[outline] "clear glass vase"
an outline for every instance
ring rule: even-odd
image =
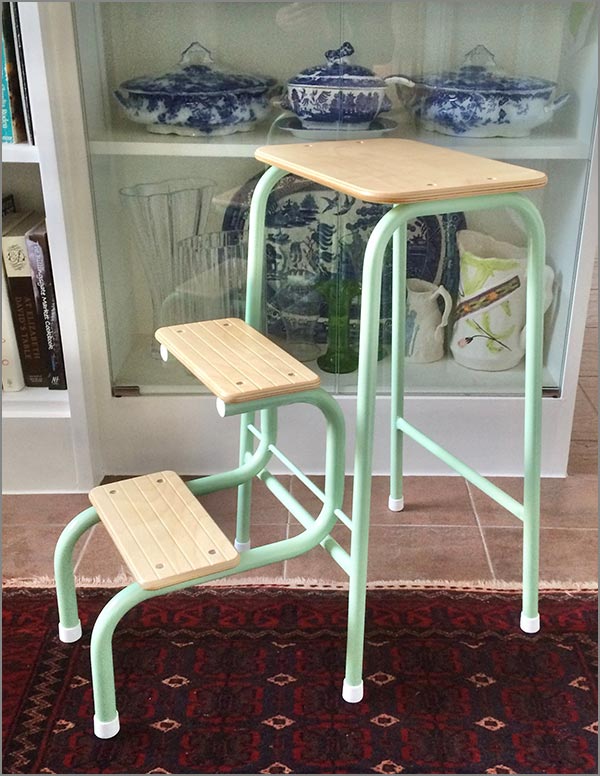
[[[161,318],[170,325],[178,323],[234,317],[244,319],[247,264],[247,235],[240,231],[233,230],[206,234],[181,240],[178,244],[175,266],[176,288],[165,300],[162,305]]]
[[[144,183],[121,189],[120,194],[130,220],[138,246],[138,252],[149,288],[152,305],[153,332],[164,323],[161,317],[163,303],[177,287],[176,266],[178,243],[183,239],[201,234],[205,229],[215,187],[214,181],[201,178],[188,178],[149,183]],[[159,357],[158,343],[152,338],[152,356]]]

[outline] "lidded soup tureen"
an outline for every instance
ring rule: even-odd
[[[389,77],[397,84],[398,95],[415,117],[422,128],[450,135],[469,137],[490,137],[494,136],[519,137],[528,135],[532,129],[548,121],[556,110],[566,103],[570,95],[565,94],[554,100],[556,83],[542,78],[510,76],[498,70],[493,54],[483,45],[478,45],[467,54],[463,65],[457,70],[411,78],[401,75]]]
[[[386,93],[386,81],[374,74],[369,68],[349,63],[349,57],[355,52],[350,42],[344,42],[340,48],[325,52],[326,64],[321,64],[304,70],[288,81],[286,92],[282,99],[282,106],[294,112],[305,128],[325,129],[343,124],[355,129],[368,129],[371,122],[381,113],[391,109],[391,103]]]
[[[130,79],[124,82],[115,90],[114,94],[128,118],[144,125],[150,132],[173,133],[184,135],[223,135],[252,129],[254,124],[266,116],[270,109],[270,94],[276,82],[273,78],[247,74],[230,73],[214,64],[210,51],[195,41],[182,54],[179,69],[157,76],[143,76]]]

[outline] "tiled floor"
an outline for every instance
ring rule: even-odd
[[[407,507],[401,514],[387,511],[387,479],[380,477],[374,479],[369,574],[369,580],[430,580],[512,582],[520,577],[520,523],[460,477],[406,477],[405,496]],[[542,481],[541,578],[547,582],[589,584],[597,578],[598,476],[598,297],[596,272],[592,293],[580,375],[568,477]],[[86,495],[36,496],[4,496],[3,501],[3,578],[38,579],[52,577],[52,552],[64,522],[90,504]],[[102,526],[96,526],[83,538],[75,549],[76,573],[80,578],[113,581],[125,579],[128,574]],[[252,540],[255,546],[292,536],[301,529],[260,482],[255,489]],[[319,546],[299,558],[260,569],[260,577],[342,582],[346,576]],[[226,492],[201,499],[229,535],[234,535],[235,493]],[[316,500],[297,479],[291,478],[291,490],[303,503],[314,508]],[[496,482],[520,499],[520,480],[503,478]],[[349,536],[346,527],[336,526],[333,536],[347,548]],[[351,480],[346,498],[346,507],[350,504]],[[233,576],[232,581],[245,578]]]

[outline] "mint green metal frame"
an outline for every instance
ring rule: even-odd
[[[186,484],[194,494],[200,495],[226,488],[238,486],[258,475],[306,529],[300,535],[242,552],[239,564],[234,568],[157,590],[146,590],[134,582],[116,594],[106,605],[96,620],[91,637],[91,659],[96,731],[104,726],[114,735],[118,730],[112,650],[112,637],[118,622],[134,606],[144,600],[288,559],[306,552],[319,544],[325,546],[342,566],[349,565],[343,549],[328,537],[341,509],[344,488],[345,426],[343,415],[337,402],[323,389],[307,391],[264,399],[259,402],[226,406],[225,415],[241,414],[245,419],[260,408],[261,428],[247,431],[251,439],[254,432],[260,442],[254,451],[249,445],[243,460],[238,468],[191,481]],[[276,409],[294,403],[307,403],[322,411],[326,424],[326,450],[324,504],[316,519],[304,508],[265,467],[273,454],[286,458],[276,447]],[[72,555],[76,541],[100,519],[92,506],[82,512],[67,525],[59,538],[55,552],[55,573],[60,625],[63,630],[75,630],[80,623],[74,583]],[[289,461],[291,471],[300,471]]]
[[[376,225],[367,244],[363,266],[352,520],[341,511],[344,484],[345,432],[343,416],[337,401],[320,389],[219,408],[224,416],[241,414],[239,467],[187,483],[193,493],[199,495],[230,487],[238,486],[236,545],[245,549],[238,567],[150,592],[134,582],[116,594],[100,613],[92,632],[91,657],[96,721],[111,728],[110,736],[118,731],[112,651],[112,634],[123,615],[144,600],[297,556],[320,543],[349,576],[347,651],[343,696],[347,701],[360,701],[363,692],[362,673],[376,387],[381,278],[385,248],[393,237],[392,384],[391,459],[390,498],[402,502],[402,437],[408,435],[523,521],[523,617],[534,623],[538,615],[539,497],[541,450],[541,383],[542,365],[544,230],[540,214],[528,199],[517,192],[393,206]],[[528,235],[525,396],[524,469],[523,505],[408,423],[403,416],[406,237],[407,221],[417,216],[510,207],[522,215]],[[294,403],[309,403],[320,409],[326,420],[326,472],[324,493],[276,447],[278,407]],[[250,209],[246,321],[260,331],[263,327],[265,215],[269,193],[286,172],[270,167],[256,186]],[[301,535],[250,550],[251,480],[257,475],[306,529]],[[73,548],[80,536],[100,519],[92,507],[74,518],[62,533],[55,551],[56,587],[61,628],[76,631],[79,624],[72,563]],[[265,467],[274,455],[324,502],[318,517],[313,517]],[[329,535],[337,519],[352,529],[350,554]],[[254,424],[255,412],[260,412],[260,430]]]

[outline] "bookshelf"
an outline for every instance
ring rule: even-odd
[[[55,115],[52,109],[46,66],[42,28],[43,24],[37,3],[19,3],[25,62],[36,144],[2,144],[3,192],[14,193],[19,210],[33,209],[45,211],[48,229],[57,299],[69,386],[68,391],[51,391],[45,388],[26,388],[18,392],[2,393],[3,446],[3,492],[73,492],[86,490],[98,479],[99,473],[90,432],[90,417],[84,396],[84,379],[81,362],[81,345],[77,330],[77,319],[73,297],[69,249],[65,228],[65,216],[60,190],[55,138]]]

